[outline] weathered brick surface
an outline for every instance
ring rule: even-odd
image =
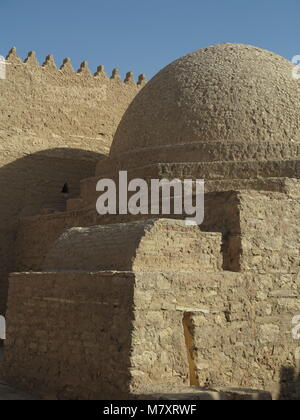
[[[205,217],[200,229],[207,232],[220,232],[223,237],[223,268],[234,271],[247,270],[281,271],[294,272],[298,270],[299,264],[299,225],[298,221],[300,216],[299,199],[296,193],[296,187],[300,181],[294,180],[293,188],[289,189],[288,183],[283,183],[280,192],[258,191],[223,191],[207,193],[205,197]],[[66,229],[76,226],[85,227],[89,226],[128,222],[134,220],[147,218],[147,216],[97,216],[95,209],[89,208],[52,215],[40,216],[21,220],[17,241],[16,267],[19,271],[42,270],[45,257],[53,244]]]
[[[95,209],[95,202],[91,208],[82,209],[61,213],[35,216],[30,218],[25,218],[20,221],[16,244],[16,267],[17,271],[40,271],[44,266],[45,257],[53,244],[60,236],[67,229],[78,226],[84,227],[120,223],[124,223],[137,220],[147,220],[150,216],[130,216],[132,215],[118,216],[111,215],[103,216],[98,216]],[[205,219],[201,229],[206,232],[220,232],[224,237],[224,241],[222,249],[224,267],[235,269],[239,269],[239,255],[236,255],[228,249],[229,243],[228,238],[235,237],[240,234],[239,217],[239,212],[238,207],[239,201],[236,193],[232,191],[228,192],[208,193],[205,198]],[[169,217],[174,218],[171,214]]]
[[[241,219],[241,246],[242,250],[241,265],[241,270],[254,270],[260,272],[266,272],[270,273],[275,272],[297,274],[300,270],[300,195],[286,195],[275,193],[264,193],[249,192],[240,195]]]
[[[276,399],[288,380],[283,376],[287,368],[293,368],[296,382],[297,367],[296,352],[298,344],[292,337],[292,318],[300,312],[300,296],[299,281],[296,276],[280,274],[261,275],[254,273],[196,273],[192,274],[178,273],[166,273],[156,274],[148,273],[147,278],[137,274],[135,298],[135,324],[139,331],[133,340],[133,353],[132,358],[135,368],[141,375],[136,375],[135,384],[136,388],[143,387],[143,383],[159,382],[160,372],[165,369],[161,367],[166,363],[171,378],[177,376],[183,381],[188,379],[179,362],[180,347],[176,343],[175,337],[183,334],[182,322],[184,313],[190,313],[193,324],[193,356],[200,386],[214,387],[215,385],[263,389],[271,391]],[[149,357],[141,357],[141,353],[146,355],[149,351]],[[160,330],[155,333],[158,324]]]
[[[13,259],[14,247],[18,221],[24,217],[39,214],[42,208],[59,211],[63,211],[66,203],[61,191],[63,186],[67,181],[72,196],[78,196],[80,180],[93,176],[96,164],[108,152],[116,128],[126,108],[140,88],[131,79],[127,84],[117,78],[110,79],[102,72],[94,77],[86,72],[76,73],[67,65],[61,70],[56,67],[51,60],[46,61],[45,67],[39,66],[32,54],[25,64],[12,52],[9,56],[5,80],[0,80],[0,208],[1,216],[0,231],[0,313],[4,313],[7,295],[7,274],[16,269]]]
[[[223,158],[217,159],[221,168],[223,161],[246,160],[251,168],[251,161],[256,163],[264,158],[272,160],[275,153],[279,161],[289,160],[289,145],[283,150],[280,145],[270,148],[270,143],[299,143],[300,139],[299,129],[300,121],[298,110],[300,105],[299,84],[292,76],[293,66],[291,62],[273,53],[247,45],[235,44],[220,44],[195,51],[174,61],[164,68],[148,83],[143,91],[135,98],[118,127],[111,150],[111,155],[118,159],[124,154],[143,152],[147,155],[148,148],[155,149],[158,155],[162,149],[169,146],[169,162],[173,161],[173,156],[185,156],[185,150],[189,149],[188,158],[196,151],[192,144],[221,142],[229,146]],[[246,143],[243,154],[235,151],[240,147],[231,145],[234,141]],[[195,152],[195,159],[191,162],[200,162],[203,154]],[[251,143],[259,144],[255,155]],[[217,145],[215,155],[222,155]],[[177,152],[181,145],[184,149],[183,153]],[[163,162],[158,156],[157,162]]]
[[[128,395],[130,376],[129,372],[133,307],[133,278],[131,274],[97,274],[79,273],[67,274],[17,274],[10,280],[10,295],[7,315],[9,327],[9,333],[6,341],[4,373],[8,382],[23,389],[30,389],[49,398],[113,398],[122,398]]]
[[[9,382],[22,388],[61,398],[118,398],[130,391],[136,394],[146,392],[149,387],[159,387],[161,383],[171,391],[173,386],[189,385],[191,370],[187,355],[190,350],[186,346],[183,324],[184,315],[188,313],[192,321],[193,359],[199,385],[213,388],[219,386],[252,388],[270,390],[276,398],[299,397],[296,384],[291,376],[287,378],[285,374],[290,370],[296,370],[296,356],[297,342],[291,338],[292,317],[300,311],[299,285],[295,277],[283,274],[231,273],[187,273],[176,272],[119,273],[70,273],[18,274],[11,276],[8,316],[9,325],[6,345],[4,373]],[[287,395],[287,386],[294,391]]]
[[[85,62],[76,75],[68,59],[59,71],[50,56],[42,69],[37,65],[34,55],[30,54],[24,65],[12,50],[8,78],[0,85],[4,111],[0,117],[0,134],[3,164],[1,171],[3,219],[0,255],[4,270],[14,267],[21,271],[40,271],[43,267],[53,272],[13,274],[11,278],[4,373],[9,383],[56,398],[118,398],[183,389],[189,385],[216,390],[245,387],[270,391],[276,399],[300,398],[299,354],[298,341],[292,338],[292,318],[300,313],[299,288],[300,245],[299,240],[299,91],[291,75],[292,64],[268,52],[242,45],[221,45],[196,52],[173,63],[157,75],[137,97],[124,115],[117,131],[109,157],[100,159],[93,177],[96,150],[106,155],[116,127],[124,111],[138,89],[130,73],[123,84],[115,71],[110,81],[99,68],[96,78],[90,75]],[[129,170],[129,178],[206,179],[205,219],[200,228],[189,230],[179,221],[146,221],[150,216],[96,216],[96,183],[101,177],[117,179],[119,169]],[[71,198],[64,213],[62,198],[58,199],[58,187],[70,179],[75,193],[79,177],[88,177],[80,184],[80,196]],[[22,219],[17,237],[16,264],[11,263],[18,219]]]
[[[42,271],[74,271],[78,270],[87,271],[113,270],[124,271],[146,271],[150,270],[167,271],[177,269],[181,271],[217,271],[221,269],[223,264],[221,250],[222,234],[201,232],[198,226],[186,226],[185,221],[160,219],[156,221],[152,220],[102,226],[95,226],[88,228],[74,228],[67,231],[57,240],[48,253]]]
[[[13,53],[8,56],[7,77],[0,84],[1,102],[0,133],[4,140],[9,138],[11,144],[15,144],[16,151],[33,153],[34,151],[63,146],[108,153],[115,130],[128,105],[139,90],[139,86],[131,80],[126,84],[118,77],[111,79],[103,71],[94,76],[87,72],[76,73],[69,64],[60,69],[48,63],[42,67],[34,60],[30,60],[24,63]]]

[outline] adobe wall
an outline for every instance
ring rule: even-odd
[[[50,248],[63,232],[73,227],[85,227],[117,223],[125,223],[131,221],[145,219],[149,219],[149,216],[116,216],[112,215],[104,216],[98,216],[96,212],[94,203],[92,208],[70,211],[62,213],[35,216],[29,218],[25,218],[20,221],[16,243],[16,271],[41,271],[44,267],[44,260]],[[222,248],[223,254],[223,262],[225,266],[235,270],[239,270],[239,247],[234,247],[230,251],[228,238],[232,238],[231,244],[240,237],[239,214],[238,204],[239,204],[237,193],[231,191],[205,194],[205,219],[201,229],[206,232],[217,232],[222,233],[224,240]]]
[[[0,286],[0,314],[4,314],[7,295],[7,274],[15,270],[14,260],[15,244],[19,220],[23,217],[41,213],[42,209],[47,208],[49,212],[64,211],[66,204],[66,200],[62,193],[62,189],[65,183],[68,183],[71,196],[79,193],[79,185],[81,177],[89,176],[100,155],[94,152],[62,148],[47,150],[21,157],[9,154],[6,147],[6,151],[1,150],[4,145],[0,143],[0,162],[4,165],[0,169]],[[13,159],[9,162],[4,164],[4,159]]]
[[[119,224],[96,226],[85,228],[73,228],[63,233],[50,249],[46,257],[43,267],[43,271],[90,271],[90,272],[115,270],[120,271],[166,271],[170,270],[187,271],[218,271],[222,268],[223,262],[221,251],[222,234],[201,232],[198,226],[186,226],[185,221],[165,219],[150,220]]]
[[[10,149],[15,151],[19,155],[57,147],[63,147],[78,148],[107,154],[109,150],[115,131],[123,115],[129,104],[141,88],[129,72],[125,83],[120,77],[116,69],[113,73],[112,78],[108,77],[104,71],[103,66],[99,67],[96,76],[92,75],[86,62],[82,63],[82,68],[77,73],[72,67],[70,60],[66,59],[61,68],[57,67],[52,56],[47,57],[43,65],[38,63],[32,51],[24,62],[19,58],[14,49],[7,55],[6,79],[0,81],[1,112],[0,117],[0,142],[7,146],[9,138]],[[140,82],[145,83],[143,78]]]
[[[133,311],[132,307],[133,291],[133,277],[128,273],[111,274],[107,273],[90,274],[86,273],[58,274],[18,274],[11,276],[7,316],[9,332],[5,345],[5,364],[3,370],[8,382],[22,389],[29,389],[40,395],[50,398],[66,399],[73,398],[90,399],[94,398],[109,399],[127,398],[129,392],[131,336]]]
[[[284,192],[268,191],[257,192],[253,190],[236,192],[230,191],[209,193],[205,194],[205,218],[200,230],[207,232],[222,232],[223,240],[222,250],[223,256],[223,268],[232,271],[246,271],[250,270],[268,272],[280,272],[295,273],[299,271],[300,255],[299,232],[300,206],[297,194],[298,180],[291,183],[277,180],[277,187]],[[97,216],[96,211],[92,209],[82,209],[51,215],[33,217],[21,221],[17,239],[17,271],[40,271],[43,267],[43,262],[51,246],[66,229],[77,226],[85,227],[103,224],[122,223],[138,219],[133,216]],[[139,219],[148,219],[146,215]]]
[[[162,372],[173,370],[173,375],[182,383],[188,378],[192,385],[207,386],[208,390],[218,386],[227,386],[269,390],[275,398],[300,398],[300,393],[299,346],[299,342],[292,338],[292,318],[300,312],[300,296],[299,279],[292,275],[223,272],[217,273],[163,273],[136,274],[135,313],[135,333],[133,337],[132,364],[136,372],[133,382],[133,387],[138,392],[145,387],[149,391],[152,385],[159,384]],[[178,336],[184,334],[184,326],[188,331],[188,338],[185,333],[186,348],[190,353],[188,374],[180,363],[181,357]]]
[[[298,342],[292,339],[292,318],[300,312],[299,287],[296,278],[290,275],[222,272],[217,273],[149,272],[141,273],[64,273],[24,273],[11,275],[4,371],[6,379],[9,383],[45,396],[56,398],[107,399],[127,397],[131,394],[157,393],[160,386],[171,393],[178,385],[199,385],[214,389],[219,386],[270,390],[275,398],[300,398],[299,382],[296,357]]]
[[[241,266],[241,271],[254,270],[260,272],[297,274],[300,270],[300,203],[299,186],[300,182],[298,179],[298,194],[283,195],[275,192],[262,194],[253,191],[246,193],[240,194],[241,234],[241,245],[242,249]]]
[[[64,183],[68,183],[71,197],[79,195],[80,180],[94,176],[96,163],[107,154],[116,128],[125,110],[140,88],[134,80],[131,73],[127,75],[127,82],[123,82],[115,71],[112,80],[105,75],[102,66],[95,77],[91,75],[85,63],[77,74],[67,59],[61,70],[57,68],[52,57],[48,57],[42,67],[38,64],[32,52],[23,63],[13,49],[7,58],[6,79],[0,81],[0,260],[0,314],[4,314],[7,294],[7,273],[15,270],[14,259],[14,245],[17,233],[17,223],[21,218],[41,213],[41,209],[46,208],[50,211],[65,211],[66,201],[61,192]]]

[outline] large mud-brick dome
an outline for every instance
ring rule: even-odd
[[[157,163],[176,162],[207,162],[294,161],[299,158],[300,136],[300,82],[293,77],[293,65],[285,59],[273,53],[251,46],[236,44],[221,44],[196,51],[170,64],[156,75],[140,92],[129,107],[118,128],[112,145],[110,158],[123,166],[134,167]],[[289,170],[288,174],[280,173],[284,176],[292,176]]]

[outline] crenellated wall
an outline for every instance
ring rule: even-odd
[[[10,143],[14,142],[16,150],[30,153],[49,147],[59,147],[64,146],[95,151],[101,153],[108,153],[112,139],[118,124],[124,112],[141,87],[145,82],[145,76],[140,74],[138,82],[135,82],[132,72],[128,72],[124,81],[121,80],[118,69],[114,69],[111,77],[107,76],[104,70],[104,66],[99,66],[95,76],[91,74],[86,61],[82,63],[80,68],[77,72],[73,69],[70,58],[66,58],[60,68],[56,66],[53,56],[48,55],[42,66],[38,63],[34,52],[30,52],[23,62],[18,56],[14,47],[7,56],[6,73],[6,79],[0,82],[0,142],[6,143],[9,136]]]
[[[116,128],[124,112],[145,81],[145,77],[141,75],[137,84],[129,71],[124,82],[115,68],[111,79],[105,74],[103,66],[99,66],[95,76],[90,73],[87,63],[83,63],[76,74],[69,59],[65,59],[61,68],[57,68],[52,56],[48,56],[42,66],[37,62],[34,52],[30,52],[24,63],[17,55],[14,47],[6,57],[6,78],[0,81],[0,307],[0,315],[5,312],[7,289],[7,273],[15,270],[14,259],[14,249],[18,222],[22,217],[40,214],[42,209],[47,212],[64,211],[66,202],[65,198],[61,192],[64,184],[68,183],[71,197],[78,196],[80,181],[94,175],[96,163],[107,154]]]

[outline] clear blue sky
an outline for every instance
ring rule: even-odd
[[[279,53],[289,59],[300,53],[300,0],[125,0],[4,0],[0,0],[0,55],[6,55],[11,46],[16,46],[20,56],[24,59],[29,50],[35,50],[40,63],[51,52],[60,66],[64,57],[70,57],[77,70],[81,61],[87,60],[94,72],[97,65],[104,64],[109,74],[114,66],[119,68],[123,76],[125,72],[132,70],[136,74],[145,73],[149,78],[168,63],[185,54],[202,47],[222,42],[235,42],[251,44]]]

